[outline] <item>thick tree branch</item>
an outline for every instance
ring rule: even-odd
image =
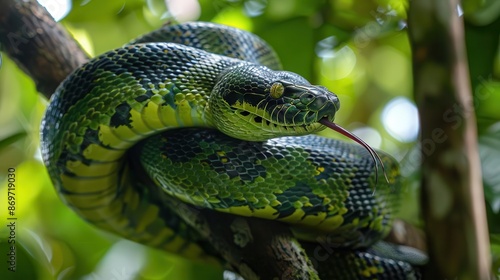
[[[49,98],[59,84],[69,73],[87,60],[87,56],[72,37],[65,31],[63,27],[56,23],[47,11],[34,0],[0,0],[0,49],[8,54],[10,58],[14,60],[20,68],[30,76],[35,81],[38,91]]]
[[[426,227],[430,261],[425,279],[490,279],[490,264],[488,244],[488,235],[477,143],[476,123],[470,86],[464,40],[463,21],[457,14],[458,0],[439,1],[431,0],[411,1],[409,16],[409,24],[410,38],[413,51],[414,90],[420,116],[421,131],[422,168],[423,172],[421,201]]]
[[[295,238],[286,224],[268,220],[253,218],[249,218],[197,208],[183,203],[173,198],[167,198],[169,206],[191,226],[197,230],[221,255],[228,263],[230,270],[239,273],[247,280],[260,279],[284,279],[297,280],[320,279],[315,269],[301,245]]]

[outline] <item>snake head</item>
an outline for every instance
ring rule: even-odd
[[[325,128],[319,121],[324,118],[333,122],[336,113],[340,106],[338,97],[323,86],[312,85],[305,79],[297,74],[285,71],[273,71],[266,67],[250,64],[228,69],[222,73],[218,83],[214,87],[209,103],[210,114],[215,126],[224,133],[239,139],[253,141],[260,141],[275,137],[302,135],[313,133]]]

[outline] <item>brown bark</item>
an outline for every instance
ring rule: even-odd
[[[260,279],[287,279],[294,280],[320,279],[310,260],[301,245],[295,238],[286,224],[269,220],[243,217],[214,211],[206,209],[200,209],[183,203],[171,197],[169,204],[185,221],[199,232],[218,252],[227,262],[231,271],[237,272],[247,280]]]
[[[47,11],[34,0],[0,0],[0,44],[1,50],[7,53],[12,60],[35,81],[38,91],[49,98],[61,81],[74,69],[88,60],[86,55],[76,42],[66,31],[63,27],[56,23]]]
[[[457,14],[458,0],[439,1],[431,0],[411,1],[409,13],[409,30],[413,56],[414,86],[415,98],[419,111],[421,126],[420,146],[422,153],[422,191],[421,200],[427,235],[430,261],[425,275],[426,279],[490,279],[490,262],[488,244],[488,234],[477,144],[476,123],[472,99],[464,41],[463,21]]]

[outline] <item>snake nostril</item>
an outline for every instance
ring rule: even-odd
[[[327,118],[329,120],[333,120],[337,111],[338,111],[338,108],[334,102],[327,102],[325,106],[323,108],[319,110],[318,115],[319,116],[323,116],[323,118]]]

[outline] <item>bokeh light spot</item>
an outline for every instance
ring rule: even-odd
[[[168,12],[173,16],[173,18],[180,22],[184,22],[191,21],[198,19],[201,13],[201,8],[199,2],[196,0],[165,0],[168,8]]]
[[[244,2],[244,8],[245,12],[248,16],[253,17],[259,16],[263,14],[265,9],[267,5],[267,1],[265,0],[250,0]]]
[[[402,142],[411,142],[416,140],[419,130],[418,112],[416,107],[409,99],[402,97],[398,97],[391,100],[385,107],[382,113],[382,122],[385,128],[392,137]]]
[[[376,48],[370,58],[370,65],[369,63],[370,70],[366,73],[369,73],[373,81],[382,89],[388,92],[396,94],[409,94],[411,91],[411,64],[407,57],[401,51],[389,46],[383,46]]]
[[[71,5],[71,1],[69,0],[37,0],[39,4],[46,8],[48,12],[49,12],[56,22],[60,21],[63,18],[70,12],[72,6]]]
[[[95,271],[91,274],[83,278],[84,280],[99,279],[118,279],[129,280],[136,279],[140,271],[144,266],[146,257],[145,254],[145,248],[138,244],[127,240],[120,240],[113,245],[107,252],[106,254],[97,266]]]
[[[356,56],[353,50],[348,46],[344,46],[337,50],[333,49],[329,51],[323,49],[317,54],[319,55],[321,54],[322,61],[321,66],[321,74],[330,80],[337,80],[342,79],[348,76],[353,70],[355,66],[356,62]]]

